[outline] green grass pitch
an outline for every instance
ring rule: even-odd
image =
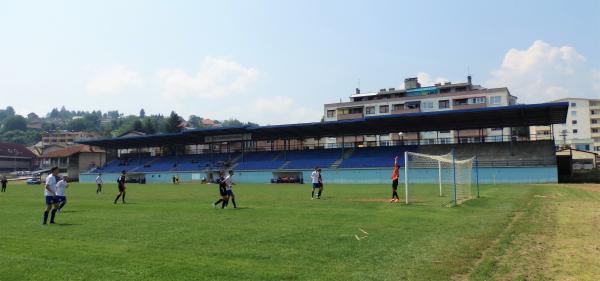
[[[507,276],[545,278],[539,267],[528,268],[528,254],[518,252],[516,247],[529,248],[521,234],[547,233],[548,228],[558,232],[561,224],[553,219],[552,206],[560,201],[583,200],[598,203],[600,196],[592,191],[572,189],[557,185],[508,185],[482,186],[482,198],[469,201],[455,208],[443,207],[449,198],[439,198],[436,186],[419,186],[411,191],[416,203],[408,205],[387,203],[392,191],[389,185],[326,185],[323,200],[310,200],[310,185],[262,185],[240,184],[234,187],[239,209],[214,209],[211,205],[218,197],[217,185],[183,184],[176,186],[168,184],[128,185],[127,204],[112,204],[117,192],[116,184],[106,184],[101,195],[95,195],[95,186],[91,184],[71,184],[67,191],[68,203],[62,213],[57,214],[57,225],[40,226],[44,204],[42,186],[10,184],[7,193],[0,193],[0,280],[453,280],[490,280],[503,279]],[[553,252],[532,253],[551,259]],[[551,266],[552,260],[539,266]],[[551,239],[538,239],[551,244]],[[399,191],[402,201],[403,187]]]

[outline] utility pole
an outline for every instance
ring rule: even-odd
[[[560,134],[560,135],[563,139],[563,148],[566,148],[566,144],[567,130],[562,130]]]

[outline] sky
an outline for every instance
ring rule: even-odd
[[[187,118],[190,114],[218,120],[233,118],[265,125],[319,121],[323,114],[323,104],[347,100],[357,86],[364,92],[392,87],[402,88],[405,77],[418,77],[424,86],[440,81],[463,82],[470,73],[474,83],[487,87],[505,87],[523,103],[543,102],[565,97],[600,98],[600,1],[311,1],[175,1],[54,1],[0,0],[0,109],[11,104],[20,115],[35,112],[41,115],[60,105],[75,110],[118,110],[127,114],[138,114],[142,107],[147,114],[169,114],[172,110]]]

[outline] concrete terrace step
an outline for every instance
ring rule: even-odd
[[[349,150],[345,151],[341,158],[335,161],[329,168],[336,169],[340,166],[343,161],[344,160],[349,158],[350,157],[351,157],[355,150],[353,149],[347,149]]]

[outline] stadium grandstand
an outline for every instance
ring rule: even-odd
[[[550,126],[566,122],[568,103],[561,102],[429,112],[422,112],[365,117],[358,119],[282,125],[226,127],[188,130],[178,133],[82,140],[77,143],[100,147],[107,151],[107,161],[105,165],[80,174],[80,182],[93,182],[98,173],[103,173],[106,180],[116,179],[121,170],[143,182],[169,182],[175,174],[183,181],[211,180],[220,170],[236,170],[238,182],[267,183],[281,175],[297,177],[305,182],[310,181],[310,172],[315,167],[321,167],[328,183],[388,183],[394,156],[399,156],[402,167],[404,151],[438,155],[453,151],[458,159],[477,156],[479,171],[478,175],[480,183],[557,183],[557,167],[552,133],[543,140],[529,134],[529,126]],[[419,132],[448,131],[456,132],[456,138],[420,138]],[[364,136],[381,135],[394,134],[393,140],[382,142],[368,142]],[[509,133],[492,137],[486,136],[484,131],[498,128]]]

